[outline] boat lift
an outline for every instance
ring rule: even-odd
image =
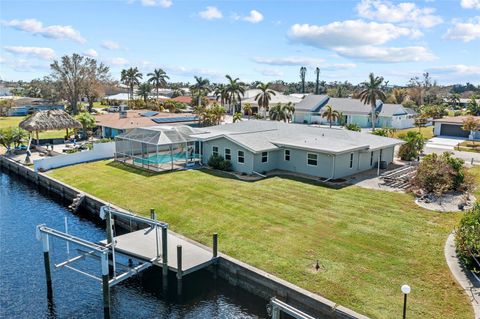
[[[273,319],[280,319],[281,314],[282,312],[287,314],[296,319],[315,319],[315,318],[285,303],[274,297],[272,298],[271,298],[270,302],[267,306],[267,311],[269,315]]]

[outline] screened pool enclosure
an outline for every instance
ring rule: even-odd
[[[189,136],[195,133],[194,128],[187,126],[173,126],[169,127],[163,126],[155,126],[146,128],[135,128],[126,133],[116,137],[116,143],[115,160],[121,162],[155,171],[160,171],[178,169],[194,165],[200,161],[199,143],[193,138]]]

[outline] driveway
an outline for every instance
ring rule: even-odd
[[[464,138],[455,137],[443,136],[438,136],[432,138],[428,140],[425,146],[427,148],[437,148],[445,150],[454,150],[454,147],[465,140]]]

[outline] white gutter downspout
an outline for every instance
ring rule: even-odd
[[[326,180],[323,182],[327,182],[334,178],[335,170],[335,158],[336,158],[335,154],[332,154],[332,169],[331,176]]]
[[[377,176],[381,175],[380,174],[380,150],[379,153],[378,157],[377,170]]]

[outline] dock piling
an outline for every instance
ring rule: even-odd
[[[150,217],[152,220],[156,220],[156,215],[155,210],[154,208],[150,208]]]
[[[106,319],[110,319],[110,295],[109,274],[109,262],[108,253],[104,252],[101,257],[102,271],[102,280],[103,294],[104,314],[104,318]]]
[[[218,235],[219,234],[215,233],[213,235],[213,258],[216,258],[218,254]]]
[[[181,245],[177,245],[177,294],[180,295],[182,294],[182,279],[183,275],[182,270],[182,247]]]
[[[167,236],[168,228],[164,227],[162,227],[162,280],[164,288],[165,289],[167,288],[168,280],[168,249]]]
[[[48,299],[51,299],[53,295],[52,283],[51,274],[50,260],[49,251],[49,236],[45,234],[43,234],[42,239],[43,244],[44,260],[45,271],[47,288],[47,295]]]

